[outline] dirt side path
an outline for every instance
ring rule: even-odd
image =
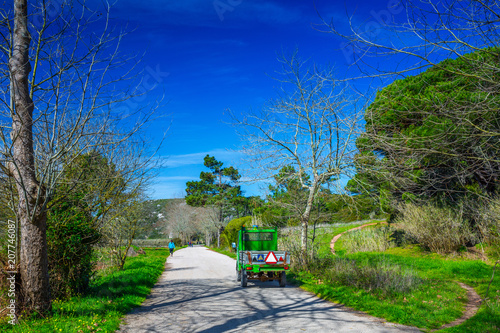
[[[459,318],[450,323],[443,325],[439,330],[456,326],[461,324],[472,317],[476,314],[481,304],[481,298],[473,288],[469,286],[459,282],[458,283],[463,289],[467,290],[468,303],[466,305],[463,315]],[[330,243],[331,252],[335,254],[334,246],[337,241],[343,234],[357,230],[359,230],[365,227],[375,225],[380,223],[383,224],[387,224],[387,222],[378,222],[376,223],[372,223],[359,226],[348,230],[333,237]]]
[[[377,332],[381,333],[412,332],[421,332],[416,329],[382,322],[382,320],[364,315],[358,315],[340,306],[320,299],[313,295],[295,287],[279,288],[277,282],[257,282],[249,281],[247,288],[241,288],[235,278],[235,260],[202,247],[193,247],[176,251],[174,257],[168,259],[166,269],[153,291],[141,307],[126,316],[119,332],[277,332]]]

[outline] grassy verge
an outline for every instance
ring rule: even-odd
[[[140,247],[166,247],[171,239],[134,239],[132,244],[135,246]]]
[[[215,247],[212,247],[209,249],[219,253],[223,254],[231,258],[236,259],[237,257],[236,253],[230,251],[226,249],[223,249]]]
[[[331,251],[330,243],[334,235],[337,235],[359,226],[366,224],[367,222],[353,222],[349,223],[338,223],[331,226],[321,227],[316,230],[316,235],[315,243],[318,249],[318,256],[324,256],[329,255]],[[385,222],[385,220],[373,220],[367,223],[373,223]],[[308,233],[311,235],[312,230]],[[336,242],[336,250],[338,246]]]
[[[395,229],[383,224],[377,224],[364,227],[364,228],[345,233],[335,242],[335,250],[336,254],[341,255],[356,252],[383,251],[396,245],[394,241],[390,238]]]
[[[146,254],[133,258],[128,258],[123,271],[112,272],[97,279],[92,287],[92,291],[89,295],[73,298],[63,301],[53,301],[52,317],[44,318],[21,318],[19,324],[12,326],[5,322],[0,323],[0,332],[20,332],[24,333],[31,332],[83,332],[113,332],[118,329],[122,317],[132,309],[140,305],[145,299],[163,271],[166,258],[168,254],[168,249],[146,249]]]
[[[483,297],[492,275],[492,266],[479,260],[469,260],[465,258],[444,256],[424,252],[417,246],[403,248],[392,248],[382,252],[361,252],[350,254],[331,255],[325,251],[319,252],[320,256],[306,271],[292,271],[288,276],[291,282],[326,299],[341,303],[350,307],[393,322],[414,326],[424,329],[436,329],[462,316],[467,299],[466,291],[459,287],[457,282],[462,282],[473,287]],[[500,278],[495,277],[489,292],[489,301],[483,304],[475,316],[459,326],[444,330],[441,332],[498,332],[500,328]],[[329,235],[330,239],[339,232],[334,231]]]

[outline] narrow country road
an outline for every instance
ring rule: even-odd
[[[177,251],[173,257],[168,258],[165,271],[143,305],[125,317],[119,332],[266,332],[378,332],[421,332],[413,328],[384,323],[378,319],[350,312],[341,306],[322,300],[313,295],[295,287],[278,288],[278,282],[259,282],[249,281],[247,288],[241,288],[235,277],[235,260],[202,247],[192,247]]]

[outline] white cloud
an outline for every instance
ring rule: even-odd
[[[166,168],[172,168],[181,167],[189,165],[203,165],[203,158],[207,155],[215,156],[217,160],[223,161],[223,162],[240,158],[241,154],[240,152],[232,151],[221,149],[217,149],[209,151],[189,154],[177,155],[173,155],[165,158],[166,160]]]

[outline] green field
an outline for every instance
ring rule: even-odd
[[[341,303],[353,308],[392,322],[418,327],[425,330],[438,329],[443,325],[461,317],[467,301],[466,291],[459,286],[458,281],[473,287],[480,296],[484,297],[493,272],[493,265],[479,260],[471,260],[466,256],[430,254],[414,244],[403,247],[394,247],[382,252],[362,252],[346,254],[341,241],[345,233],[335,245],[336,255],[329,253],[329,240],[335,235],[350,228],[346,227],[332,228],[330,232],[322,235],[317,257],[307,270],[294,270],[289,275],[289,280],[304,289],[315,293],[322,298]],[[444,332],[498,332],[500,328],[500,279],[498,275],[492,281],[487,302],[484,302],[475,316],[458,326],[441,331]]]
[[[38,333],[49,332],[113,332],[118,329],[122,317],[132,309],[140,305],[145,299],[163,271],[166,258],[168,254],[168,249],[145,249],[146,254],[136,257],[128,258],[122,271],[113,271],[98,277],[92,286],[92,291],[88,296],[74,297],[68,300],[54,301],[52,315],[46,318],[20,318],[19,324],[12,326],[5,321],[0,324],[0,332]]]

